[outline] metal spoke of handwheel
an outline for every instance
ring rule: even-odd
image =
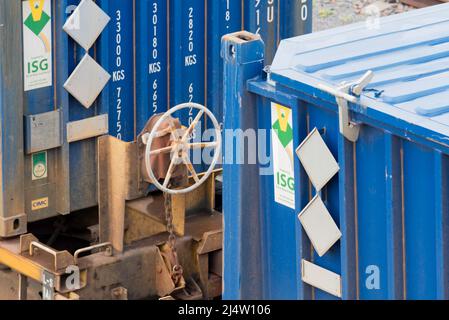
[[[173,129],[170,125],[169,127],[168,127],[157,132],[155,134],[154,138],[159,138],[172,133]]]
[[[165,178],[163,186],[164,186],[166,189],[171,179],[175,166],[175,162],[176,158],[173,158],[170,163],[170,165],[167,172],[166,178]]]
[[[202,149],[216,147],[218,144],[218,142],[202,142],[200,143],[191,143],[187,144],[187,147],[190,149]]]
[[[193,166],[193,165],[190,160],[188,156],[189,155],[184,155],[182,159],[184,163],[194,179],[197,184],[200,180],[196,171]]]
[[[172,146],[168,147],[167,147],[151,151],[150,153],[150,157],[151,156],[162,154],[165,154],[171,152],[173,148]]]

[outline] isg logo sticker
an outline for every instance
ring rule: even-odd
[[[295,209],[295,191],[294,168],[293,145],[292,109],[288,108],[272,102],[272,142],[273,150],[272,150],[274,174],[274,181],[275,201],[278,203],[293,209]]]
[[[23,35],[24,79],[24,90],[29,91],[46,87],[52,86],[52,29],[51,6],[51,0],[30,0],[22,2],[23,22]]]

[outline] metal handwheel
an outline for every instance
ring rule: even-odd
[[[146,144],[145,157],[145,164],[148,175],[156,187],[164,192],[172,195],[189,193],[201,186],[209,177],[214,169],[219,159],[221,152],[222,138],[219,123],[211,111],[202,105],[194,103],[184,103],[173,108],[161,116],[150,132],[142,136],[143,143]],[[214,148],[214,157],[206,173],[200,179],[193,165],[190,160],[190,151],[194,149],[199,149]],[[172,115],[184,109],[189,109],[192,108],[200,111],[188,128],[180,134],[178,129],[171,125],[165,130],[159,131],[159,127],[165,122],[171,123]],[[191,142],[191,135],[205,113],[211,119],[215,132],[215,142]],[[169,184],[173,173],[177,165],[185,165],[194,180],[194,184],[184,189],[170,189]],[[163,183],[161,184],[156,178],[151,165],[151,157],[164,153],[171,153],[170,164]],[[155,150],[151,150],[153,141],[156,137],[160,137],[169,133],[171,134],[172,142],[171,146]]]

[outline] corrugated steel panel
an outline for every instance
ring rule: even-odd
[[[2,167],[0,201],[3,208],[0,212],[0,236],[9,236],[25,232],[26,221],[34,221],[97,205],[97,151],[96,136],[107,131],[111,135],[128,142],[135,140],[151,116],[166,111],[177,104],[190,101],[208,105],[218,118],[222,119],[222,61],[220,55],[221,35],[241,29],[244,24],[243,11],[245,0],[210,1],[206,0],[82,0],[44,0],[41,8],[41,1],[3,1],[1,8],[1,34],[2,38],[0,92]],[[185,126],[196,114],[180,115]],[[37,209],[33,204],[38,199],[47,199],[46,204]],[[94,21],[85,19],[94,13],[101,18]],[[83,15],[82,10],[87,8],[89,15]],[[103,89],[108,73],[111,77]]]
[[[293,37],[311,32],[312,28],[312,14],[313,0],[281,0],[280,3],[280,34],[281,40],[284,39]]]
[[[238,89],[231,80],[226,87],[225,114],[237,115],[237,119],[225,118],[226,128],[243,128],[272,129],[272,120],[270,116],[271,101],[287,107],[292,113],[293,147],[297,148],[316,127],[339,165],[340,170],[319,193],[314,190],[309,177],[299,159],[295,156],[294,170],[295,184],[295,211],[276,202],[273,175],[258,175],[260,167],[225,164],[224,169],[225,253],[225,298],[335,299],[337,295],[332,295],[305,283],[301,261],[305,260],[341,276],[342,299],[448,299],[449,257],[446,250],[449,231],[447,186],[448,182],[449,136],[447,66],[449,35],[449,4],[380,19],[380,28],[367,28],[365,23],[348,26],[283,41],[273,62],[271,79],[276,82],[276,88],[264,80],[260,62],[252,66],[226,60],[227,77],[239,78]],[[318,193],[342,234],[342,239],[320,258],[315,251],[297,216]],[[336,87],[343,81],[352,82],[369,70],[374,71],[374,78],[354,104],[349,102],[350,120],[361,127],[357,142],[348,141],[340,132],[338,110],[335,97],[322,89],[324,85]],[[247,184],[255,187],[245,189],[244,197],[236,197],[235,191]],[[235,60],[246,61],[243,48]],[[238,102],[233,96],[250,97]],[[245,110],[238,113],[241,103],[245,103]],[[268,136],[267,146],[274,142]],[[247,214],[258,209],[258,215]],[[236,45],[230,41],[223,46]],[[231,204],[231,197],[239,202]],[[250,47],[253,43],[239,45]]]
[[[280,8],[279,8],[281,0],[252,0],[244,2],[244,18],[245,20],[244,29],[255,34],[260,34],[262,38],[266,41],[267,45],[265,49],[266,53],[266,59],[267,63],[273,60],[276,51],[277,45],[280,40],[279,36]]]
[[[168,111],[168,45],[169,35],[167,31],[168,25],[168,1],[164,0],[136,1],[136,13],[137,17],[136,30],[136,75],[137,81],[136,85],[137,103],[136,118],[137,134],[143,130],[148,120],[152,115]]]
[[[134,10],[132,1],[108,0],[103,0],[98,3],[104,11],[108,14],[111,20],[101,35],[97,43],[97,56],[99,62],[112,77],[107,86],[103,91],[100,100],[100,105],[101,111],[109,114],[109,134],[121,140],[128,141],[133,141],[135,137],[134,116],[135,118],[134,95],[134,69],[134,30],[133,21],[135,21]]]
[[[207,101],[206,105],[216,116],[221,124],[223,117],[223,60],[221,56],[221,35],[223,35],[242,30],[242,0],[208,0],[207,3]],[[209,128],[212,123],[208,123]]]
[[[248,1],[243,1],[243,7],[244,29],[255,34],[260,34],[266,45],[265,50],[266,55],[265,60],[268,65],[273,61],[279,42],[284,39],[312,32],[312,0],[250,0]]]
[[[196,103],[204,105],[206,101],[206,93],[205,89],[206,81],[206,63],[205,56],[206,44],[205,24],[206,10],[204,0],[170,0],[170,97],[169,106],[172,108],[182,103],[189,102]],[[193,122],[198,113],[196,109],[192,107],[182,111],[175,115],[180,119],[182,123],[188,126]],[[194,141],[201,141],[201,136],[205,126],[204,121],[200,121],[192,135]],[[196,158],[192,151],[191,159],[195,163],[202,162]],[[195,165],[196,171],[203,171],[200,165]]]

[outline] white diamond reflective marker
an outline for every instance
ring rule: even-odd
[[[318,255],[321,257],[326,254],[331,247],[340,239],[342,235],[339,229],[320,197],[317,195],[304,209],[299,215],[299,219],[311,242]]]
[[[302,280],[306,283],[312,286],[322,290],[328,293],[337,297],[341,298],[342,296],[341,276],[337,274],[316,265],[305,260],[301,261]]]
[[[91,48],[101,33],[109,22],[110,18],[102,9],[91,0],[82,0],[78,6],[67,20],[62,29],[69,35],[82,47],[87,51]]]
[[[317,191],[320,191],[340,170],[339,166],[320,134],[317,128],[315,128],[296,150],[298,156],[313,185]]]
[[[64,85],[64,88],[86,108],[90,108],[111,77],[98,63],[87,54],[86,54]]]

